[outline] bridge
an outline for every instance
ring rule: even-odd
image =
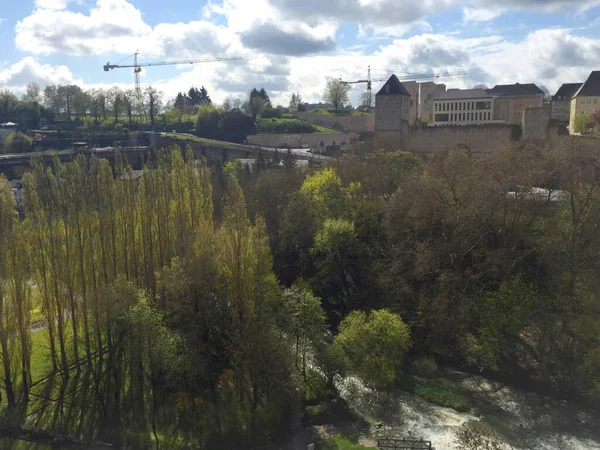
[[[40,157],[48,165],[57,156],[63,163],[75,159],[77,155],[82,154],[89,158],[93,155],[114,160],[114,155],[117,150],[128,160],[133,169],[142,169],[150,153],[155,149],[176,145],[184,151],[189,146],[192,150],[195,159],[206,158],[210,163],[221,164],[238,159],[252,159],[257,158],[259,154],[267,155],[282,154],[288,149],[277,149],[252,145],[240,144],[203,139],[190,135],[176,134],[153,133],[141,136],[135,135],[130,136],[130,146],[119,148],[114,147],[94,148],[87,150],[80,150],[70,149],[57,151],[53,150],[46,151],[10,154],[0,154],[0,172],[6,173],[10,178],[19,176],[15,173],[25,171],[30,165],[33,158]],[[310,153],[305,149],[289,149],[297,160],[306,160],[321,163],[331,159],[327,156]]]

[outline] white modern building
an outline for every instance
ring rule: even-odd
[[[469,89],[465,90],[455,89],[450,89],[446,91],[438,93],[434,102],[433,126],[464,125],[478,125],[500,123],[504,123],[504,121],[494,119],[494,102],[495,98],[482,89]]]

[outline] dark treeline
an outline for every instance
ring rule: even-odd
[[[30,325],[33,300],[38,299],[46,322],[48,372],[67,383],[89,373],[89,383],[78,383],[72,403],[93,401],[90,438],[106,439],[125,448],[243,448],[273,440],[285,427],[298,390],[317,367],[328,389],[335,390],[335,380],[348,370],[376,388],[398,384],[409,361],[424,357],[508,375],[517,383],[532,379],[543,389],[598,404],[600,368],[598,283],[595,278],[600,258],[600,182],[597,175],[597,160],[574,148],[557,151],[521,145],[495,154],[475,157],[461,150],[423,160],[409,153],[376,151],[352,154],[325,166],[299,171],[291,159],[259,160],[252,170],[236,162],[214,171],[175,150],[160,151],[139,180],[119,159],[113,169],[106,160],[82,157],[65,166],[58,161],[49,169],[37,163],[24,180],[27,199],[26,219],[19,222],[9,184],[0,179],[0,402],[14,412],[34,394],[38,360]],[[80,437],[82,417],[75,423],[63,422],[61,431]]]

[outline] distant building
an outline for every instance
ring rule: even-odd
[[[564,83],[552,98],[552,107],[551,118],[562,123],[569,123],[570,117],[570,111],[571,101],[573,97],[581,87],[583,83]]]
[[[455,89],[450,89],[438,95],[434,102],[433,123],[434,126],[483,124],[495,123],[494,116],[494,104],[495,98],[482,89],[469,89],[465,90]]]
[[[376,132],[401,132],[410,124],[411,116],[411,95],[395,75],[392,75],[376,95]]]
[[[418,104],[418,111],[417,116],[419,121],[432,123],[434,119],[434,103],[436,98],[443,93],[446,92],[446,84],[437,84],[433,82],[425,82],[419,83]]]
[[[2,143],[7,139],[9,135],[17,131],[18,124],[11,122],[7,122],[5,123],[0,123],[0,143]]]
[[[486,91],[489,94],[495,97],[494,104],[493,117],[497,120],[507,124],[521,124],[524,110],[527,108],[535,108],[542,107],[544,102],[544,93],[539,87],[532,83],[526,84],[517,83],[509,85],[498,85],[493,88]]]
[[[571,100],[570,115],[570,129],[572,132],[575,115],[580,113],[593,114],[600,106],[600,71],[593,71],[585,82],[574,95]]]

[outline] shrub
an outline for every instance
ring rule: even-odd
[[[414,370],[417,375],[426,378],[431,378],[437,370],[437,364],[434,358],[428,355],[424,355],[417,358],[414,364]]]
[[[464,424],[458,432],[454,443],[459,448],[465,450],[503,450],[506,448],[492,428],[485,424],[478,421],[469,421]]]
[[[17,131],[9,135],[4,144],[4,153],[24,153],[30,151],[32,146],[32,139],[28,136],[23,133]]]
[[[467,411],[470,407],[470,403],[469,399],[459,392],[453,383],[447,380],[439,378],[437,379],[426,379],[414,377],[411,387],[415,394],[434,404],[451,408],[461,412]]]

